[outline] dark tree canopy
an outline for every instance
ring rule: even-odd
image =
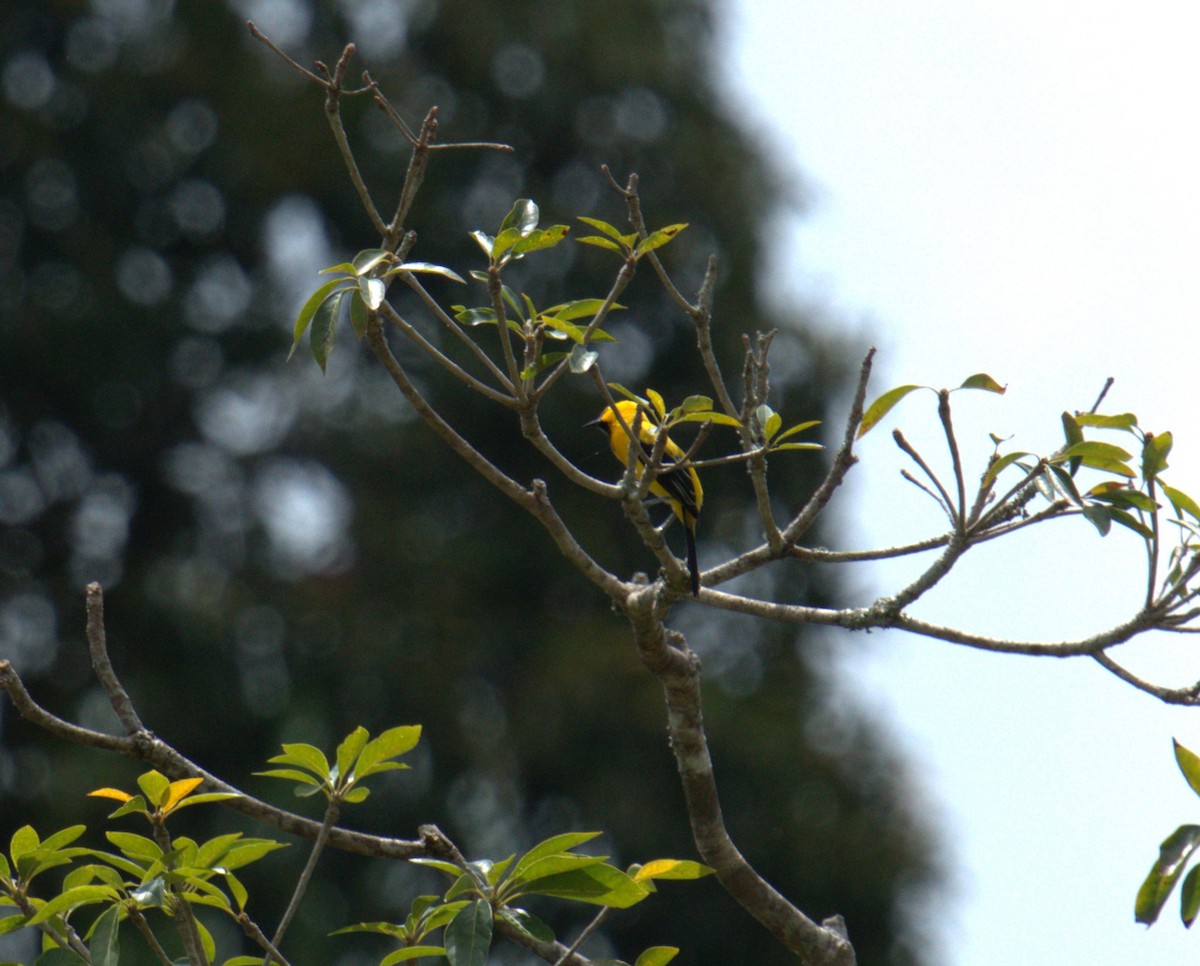
[[[94,725],[110,718],[82,648],[84,582],[104,584],[113,654],[147,724],[211,770],[264,796],[281,793],[251,773],[286,740],[330,746],[354,726],[425,725],[417,769],[391,776],[349,820],[397,836],[435,820],[476,856],[499,857],[559,830],[604,828],[606,848],[625,862],[692,850],[654,683],[640,668],[624,628],[542,534],[415,423],[391,385],[346,333],[326,377],[305,357],[285,362],[294,312],[325,266],[376,243],[325,126],[321,93],[248,35],[247,16],[301,63],[335,58],[346,40],[412,125],[435,103],[445,139],[507,141],[516,153],[452,152],[436,158],[413,214],[417,257],[466,270],[479,265],[468,230],[494,230],[516,197],[533,197],[554,222],[589,214],[620,224],[624,210],[599,170],[606,163],[619,181],[636,171],[650,224],[691,223],[664,255],[693,294],[712,251],[721,259],[716,309],[723,355],[736,368],[742,333],[780,327],[773,352],[777,408],[820,419],[848,373],[845,358],[801,317],[771,318],[757,297],[766,216],[785,199],[785,181],[747,136],[716,83],[717,11],[700,0],[571,0],[313,3],[17,2],[2,15],[3,87],[0,134],[0,648],[55,711]],[[900,760],[876,722],[831,701],[818,639],[709,612],[686,627],[705,663],[707,714],[726,813],[740,847],[803,909],[845,914],[862,963],[921,961],[923,944],[912,911],[932,883],[936,864]],[[83,793],[136,775],[135,765],[45,743],[0,706],[2,837],[26,819],[47,830],[104,814]],[[509,414],[483,404],[413,358],[426,390],[492,459],[522,480],[544,475],[563,513],[620,573],[652,567],[613,504],[576,492],[523,443]],[[662,893],[610,933],[622,949],[671,942],[693,963],[784,963],[788,958],[709,881]],[[649,277],[634,280],[613,330],[623,346],[608,375],[677,398],[705,387],[690,325]],[[350,920],[395,917],[429,880],[415,869],[332,855],[291,941],[308,943],[314,962],[333,962],[355,939],[324,934]],[[364,98],[344,108],[365,178],[390,206],[407,160],[405,141]],[[586,246],[563,245],[527,267],[521,284],[536,298],[605,294],[614,265]],[[583,427],[599,407],[589,384],[564,385],[547,429],[598,475],[616,475],[599,437]],[[757,533],[739,468],[710,474],[701,543],[743,544]],[[820,460],[808,457],[772,465],[774,492],[798,505],[819,476]],[[814,603],[837,599],[830,578],[814,571],[763,592]],[[298,847],[249,882],[264,907],[284,901],[273,889],[303,861]],[[408,316],[432,340],[443,336],[414,303]],[[195,821],[238,823],[215,808]]]

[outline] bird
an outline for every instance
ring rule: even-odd
[[[693,597],[699,597],[700,581],[696,542],[696,529],[703,501],[703,490],[698,474],[692,466],[682,464],[686,453],[668,437],[663,447],[662,467],[648,486],[648,491],[666,502],[674,515],[684,526],[687,549],[687,563]],[[648,456],[653,448],[658,430],[634,400],[621,400],[606,408],[599,417],[587,425],[596,425],[608,433],[611,450],[623,467],[628,466],[630,438],[628,432],[635,429],[645,452]],[[637,477],[641,477],[645,467],[644,460],[639,456],[636,463]]]

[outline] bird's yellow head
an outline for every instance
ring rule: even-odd
[[[627,427],[632,428],[638,417],[638,404],[631,400],[621,400],[606,408],[595,422],[603,428],[608,429],[615,425],[620,426],[617,417],[618,412]],[[644,413],[641,418],[642,423],[647,422]]]

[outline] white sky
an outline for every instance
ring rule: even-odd
[[[1117,378],[1104,410],[1137,412],[1144,427],[1175,432],[1170,483],[1200,494],[1200,431],[1193,416],[1200,308],[1200,140],[1195,133],[1200,82],[1200,11],[1191,3],[1042,2],[741,0],[728,18],[732,84],[743,98],[747,122],[815,190],[808,218],[780,227],[776,291],[782,300],[826,305],[862,343],[880,347],[873,394],[906,381],[947,387],[982,369],[1009,386],[1008,396],[956,395],[955,422],[977,461],[987,456],[987,432],[1015,436],[1014,447],[1047,452],[1060,443],[1060,411],[1089,408],[1107,375]],[[932,911],[946,966],[1169,963],[1200,960],[1200,937],[1181,928],[1176,896],[1150,931],[1133,923],[1133,896],[1165,836],[1179,824],[1200,821],[1200,801],[1186,788],[1171,757],[1171,736],[1200,750],[1200,711],[1164,707],[1088,662],[996,656],[891,633],[871,635],[869,651],[846,660],[846,693],[887,718],[914,758],[958,871],[951,908]],[[1140,542],[1125,531],[1102,540],[1082,520],[1056,522],[972,559],[917,611],[921,616],[1000,635],[1044,640],[1087,635],[1132,615],[1143,592]],[[853,546],[879,545],[937,532],[942,524],[927,498],[898,480],[904,459],[889,438],[898,424],[930,459],[940,461],[932,397],[911,396],[862,447],[851,493],[837,508]],[[1200,678],[1194,639],[1159,638],[1119,651],[1136,668],[1178,686]],[[912,566],[851,574],[852,586],[887,592]]]

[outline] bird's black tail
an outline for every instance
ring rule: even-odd
[[[684,528],[686,535],[687,561],[691,582],[692,595],[698,597],[700,590],[700,574],[695,533],[693,528],[685,524]]]

